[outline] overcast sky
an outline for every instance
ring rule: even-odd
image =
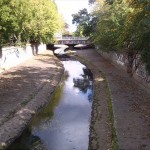
[[[58,7],[59,12],[62,14],[65,20],[69,25],[70,29],[70,31],[75,31],[75,27],[76,26],[72,25],[72,17],[71,15],[76,13],[80,10],[84,8],[88,8],[87,9],[89,8],[88,1],[89,0],[55,0],[56,3]]]

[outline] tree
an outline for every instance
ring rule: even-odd
[[[35,40],[46,42],[51,41],[53,40],[54,34],[55,33],[61,28],[62,28],[62,21],[58,13],[56,5],[53,1],[47,0],[33,0],[35,1],[31,1],[31,5],[33,9],[32,10],[33,18],[30,23],[31,24],[28,24],[27,28],[30,34],[30,36],[34,37]]]
[[[10,2],[9,0],[1,0],[0,3],[0,15],[1,13],[0,18],[0,59],[2,56],[2,44],[6,43],[6,41],[8,41],[10,36],[13,29],[12,24],[13,26],[12,21],[12,20],[10,16],[11,10],[10,6],[9,8]]]
[[[93,29],[94,17],[89,13],[88,12],[86,8],[85,8],[81,10],[77,13],[72,15],[73,18],[72,22],[74,25],[75,23],[77,27],[77,31],[76,31],[78,35],[83,36],[90,36],[91,32],[92,34]]]
[[[0,45],[4,44],[9,43],[10,37],[15,35],[20,42],[24,41],[28,41],[32,36],[35,40],[43,41],[41,42],[46,42],[52,40],[53,40],[53,36],[55,32],[56,32],[61,28],[63,27],[63,22],[61,17],[58,12],[56,5],[53,1],[54,0],[27,0],[29,1],[23,0],[1,0],[0,3]]]
[[[89,4],[94,4],[96,1],[97,0],[89,0]]]
[[[65,22],[64,24],[63,35],[69,35],[70,34],[69,31],[69,24]]]
[[[8,0],[4,0],[0,1],[0,15],[1,13],[0,18],[0,46],[3,42],[4,44],[8,39],[9,41],[9,36],[12,29],[12,20],[9,16],[11,12],[11,8],[9,7],[10,3],[10,1]],[[6,34],[7,33],[9,34]]]
[[[134,48],[133,46],[132,51],[133,55],[137,54],[141,54],[141,58],[142,60],[146,65],[147,70],[150,74],[150,44],[149,46],[150,38],[150,17],[149,19],[150,14],[149,10],[150,6],[149,0],[143,0],[139,1],[129,0],[131,1],[127,1],[127,4],[130,9],[131,10],[127,13],[125,21],[125,27],[123,32],[120,36],[119,38],[121,42],[121,44],[124,42],[130,41],[134,44]]]
[[[146,65],[147,70],[150,72],[150,49],[149,45],[150,37],[150,32],[149,15],[150,17],[149,6],[150,8],[149,0],[112,0],[114,1],[109,0],[103,1],[105,0],[101,1],[97,1],[96,15],[97,19],[96,32],[95,31],[92,33],[93,41],[96,44],[101,46],[102,50],[112,51],[112,50],[124,52],[127,54],[128,62],[128,70],[132,76],[133,72],[133,62],[137,55],[141,54],[141,59]]]

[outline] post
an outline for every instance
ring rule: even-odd
[[[0,58],[2,58],[2,45],[0,43]]]

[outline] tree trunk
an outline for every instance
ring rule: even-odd
[[[2,58],[2,45],[0,43],[0,58]]]
[[[127,57],[128,62],[127,63],[127,73],[131,76],[133,76],[133,67],[134,57],[134,53],[132,52],[128,52]]]

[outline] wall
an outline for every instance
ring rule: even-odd
[[[2,57],[0,59],[0,72],[4,72],[3,71],[8,69],[12,67],[17,65],[17,64],[21,63],[30,58],[34,56],[33,53],[33,49],[30,44],[25,47],[8,47],[2,48]],[[38,53],[42,53],[42,51],[46,50],[46,45],[42,44],[40,45],[39,45],[38,49]]]
[[[126,55],[113,52],[108,52],[110,53],[99,51],[101,50],[96,49],[98,53],[99,53],[104,57],[107,59],[111,60],[113,64],[114,64],[118,67],[122,68],[122,69],[126,70],[127,63],[127,59]],[[144,85],[148,86],[149,88],[150,86],[150,76],[147,71],[146,72],[145,65],[141,63],[140,64],[137,70],[134,72],[133,77]],[[134,66],[133,69],[134,71],[135,67],[139,61],[140,57],[141,56],[137,56],[137,57],[134,62]]]

